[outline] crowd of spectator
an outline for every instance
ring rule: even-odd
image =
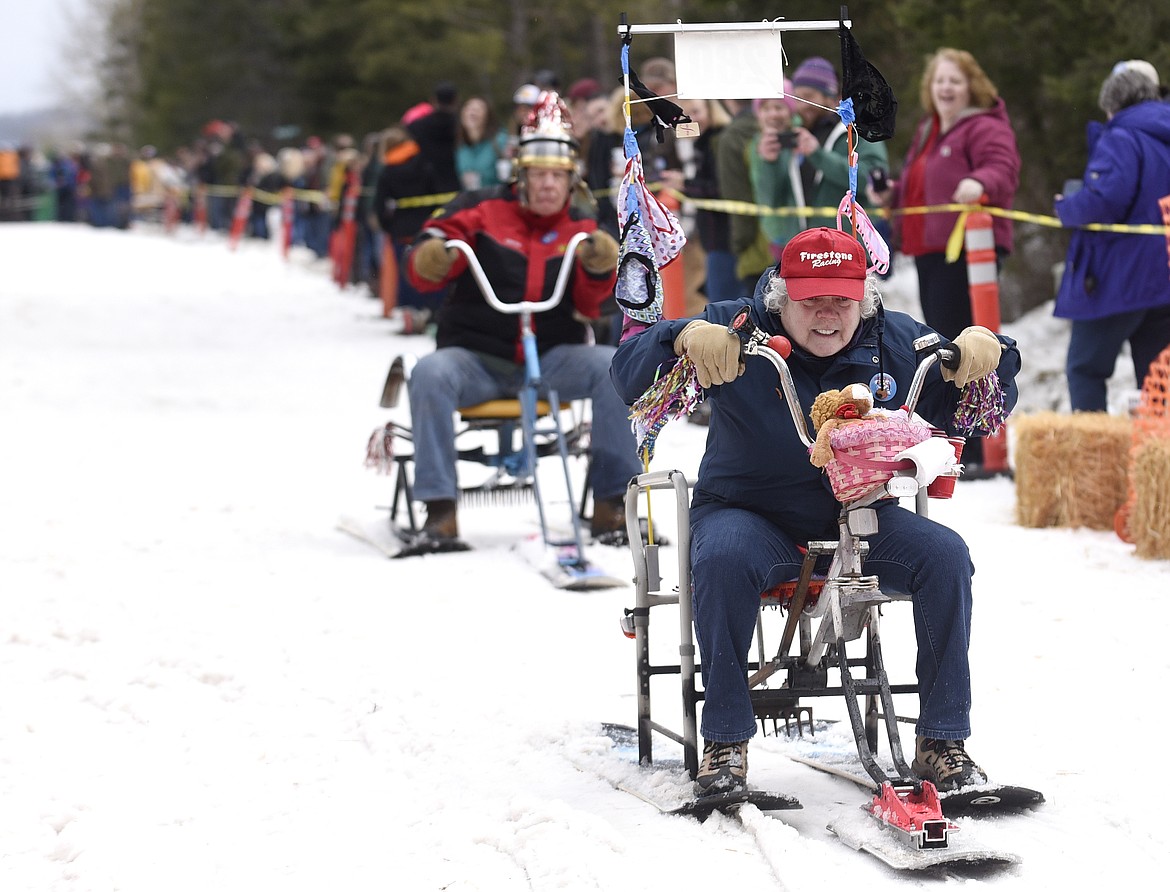
[[[240,236],[264,239],[274,235],[270,220],[285,220],[282,211],[292,204],[291,242],[326,258],[348,189],[358,189],[352,281],[379,297],[384,263],[393,257],[398,307],[417,316],[408,327],[424,332],[436,297],[418,294],[401,275],[401,258],[429,216],[457,193],[508,183],[520,129],[544,90],[558,91],[567,105],[579,147],[580,179],[589,190],[600,227],[620,240],[615,200],[625,166],[626,88],[585,78],[564,86],[553,71],[541,71],[515,89],[506,115],[492,96],[464,94],[456,84],[443,81],[383,130],[366,133],[358,143],[348,132],[275,144],[245,134],[232,121],[210,120],[191,142],[165,155],[147,144],[133,151],[121,142],[80,143],[43,152],[0,142],[0,220],[50,219],[123,229],[140,220],[187,221],[225,232],[231,228],[245,188],[251,198]],[[835,207],[849,187],[848,143],[836,109],[841,97],[838,72],[829,60],[810,56],[794,68],[783,99],[679,101],[700,126],[698,139],[682,139],[656,125],[647,107],[637,102],[628,108],[647,180],[698,201],[685,203],[680,214],[690,239],[684,257],[687,313],[697,312],[705,302],[750,296],[763,272],[775,265],[788,239],[804,228],[834,224],[833,219],[800,210]],[[943,258],[944,241],[954,222],[954,212],[896,219],[892,229],[875,211],[923,204],[985,202],[996,208],[1012,208],[1020,164],[1008,112],[991,81],[969,53],[945,48],[929,60],[921,84],[922,115],[899,177],[891,173],[885,144],[859,141],[858,197],[890,238],[892,249],[915,256],[927,320],[948,335],[970,321],[965,289],[966,264]],[[637,74],[648,89],[667,98],[677,94],[674,64],[661,56],[640,62]],[[722,198],[789,212],[779,215],[730,213],[702,202]],[[1011,220],[995,219],[995,244],[1001,260],[1010,249]],[[1165,91],[1148,62],[1139,71],[1154,82],[1150,101],[1164,106]]]

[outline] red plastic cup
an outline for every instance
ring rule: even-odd
[[[928,498],[947,499],[952,498],[958,476],[946,475],[940,475],[928,485],[927,492]],[[960,462],[965,442],[965,437],[947,437],[948,441],[955,450],[956,462]],[[941,431],[934,436],[946,436]]]

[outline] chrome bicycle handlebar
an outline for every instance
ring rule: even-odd
[[[460,239],[450,239],[445,242],[446,247],[456,249],[465,256],[470,270],[486,300],[496,311],[511,315],[540,313],[554,308],[561,302],[567,287],[572,264],[579,246],[588,237],[588,233],[581,232],[573,235],[567,244],[552,294],[546,299],[539,301],[521,301],[514,303],[508,303],[500,300],[472,248],[468,243]]]
[[[805,417],[787,361],[792,349],[791,341],[781,335],[768,335],[758,329],[751,317],[750,312],[745,306],[728,326],[728,331],[742,339],[744,355],[763,357],[773,364],[779,376],[782,390],[798,435],[805,447],[812,447],[814,440],[809,432]],[[916,368],[907,396],[905,405],[908,415],[913,415],[928,371],[937,360],[952,368],[958,364],[958,350],[952,346],[941,346],[942,340],[935,332],[914,340],[914,350],[919,353],[927,351]]]

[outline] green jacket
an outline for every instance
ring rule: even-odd
[[[755,203],[755,196],[751,179],[748,157],[752,139],[759,133],[758,123],[750,108],[738,113],[721,133],[717,149],[717,175],[720,193],[724,199]],[[730,218],[730,233],[731,249],[736,257],[736,275],[740,280],[760,274],[773,263],[767,240],[757,216],[732,214]]]
[[[831,215],[811,217],[808,221],[808,228],[824,226],[836,228],[836,210],[849,188],[848,142],[845,125],[838,120],[823,140],[821,148],[804,159],[804,164],[812,167],[815,171],[811,188],[806,188],[806,201],[810,207],[835,209]],[[865,187],[871,172],[878,168],[888,169],[888,156],[885,143],[874,143],[858,138],[856,148],[858,154],[857,199],[863,207],[866,203]]]
[[[748,160],[755,202],[762,207],[779,208],[792,208],[805,206],[799,170],[799,159],[791,149],[782,149],[776,161],[768,162],[760,157],[758,151],[759,134],[750,141],[748,149]],[[806,216],[774,216],[766,215],[759,218],[759,226],[768,242],[770,257],[773,262],[787,241],[808,226]]]

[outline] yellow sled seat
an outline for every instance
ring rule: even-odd
[[[497,399],[458,409],[461,417],[468,420],[519,419],[521,415],[521,408],[520,401],[516,399]],[[552,410],[551,406],[546,400],[538,400],[536,410],[538,416],[548,415]],[[562,410],[570,409],[570,403],[561,401],[560,406]]]

